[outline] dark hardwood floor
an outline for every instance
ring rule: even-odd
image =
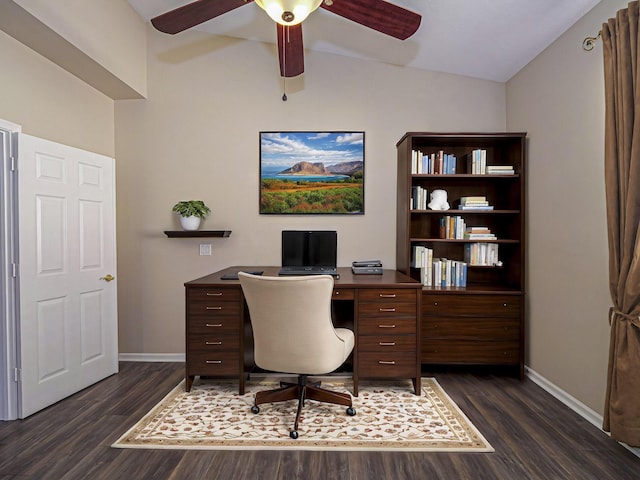
[[[122,362],[120,372],[85,390],[24,420],[0,423],[0,480],[16,479],[59,480],[82,479],[145,479],[360,479],[640,479],[640,459],[608,437],[529,380],[520,381],[514,378],[479,374],[438,372],[433,375],[492,445],[496,453],[419,453],[413,452],[205,451],[113,449],[109,446],[139,419],[183,378],[183,364]]]

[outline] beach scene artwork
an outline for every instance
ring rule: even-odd
[[[364,214],[364,132],[260,132],[260,214]]]

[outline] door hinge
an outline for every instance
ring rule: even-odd
[[[15,368],[14,371],[14,381],[16,382],[20,382],[21,380],[21,369],[17,368]]]
[[[12,274],[13,278],[17,278],[18,276],[18,264],[14,263],[12,265]]]
[[[10,159],[10,171],[15,172],[17,168],[16,156],[11,156]]]

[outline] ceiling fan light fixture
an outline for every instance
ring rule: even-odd
[[[308,16],[311,13],[319,7],[323,0],[255,0],[255,2],[261,8],[276,22],[282,25],[289,26],[296,25],[304,21]]]

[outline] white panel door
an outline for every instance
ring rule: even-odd
[[[115,240],[115,196],[114,159],[20,133],[18,155],[19,196],[20,304],[19,339],[20,359],[20,417],[24,418],[112,374],[117,372],[117,294]]]

